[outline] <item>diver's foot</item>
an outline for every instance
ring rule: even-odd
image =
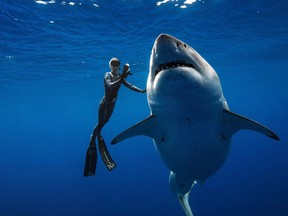
[[[100,150],[100,154],[105,165],[109,171],[111,171],[116,167],[116,163],[115,163],[110,155],[104,140],[102,136],[97,136],[98,140],[99,150]]]
[[[97,151],[95,141],[94,143],[91,139],[90,141],[89,148],[87,150],[86,155],[86,159],[84,171],[84,176],[94,176],[96,171],[97,155]]]

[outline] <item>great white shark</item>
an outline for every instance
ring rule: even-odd
[[[206,60],[191,47],[185,43],[167,34],[160,34],[155,41],[152,50],[150,60],[150,68],[146,86],[147,92],[147,98],[151,113],[149,117],[126,130],[112,140],[112,144],[114,144],[134,136],[143,135],[151,137],[154,141],[155,146],[165,164],[170,171],[169,182],[171,190],[175,192],[187,216],[193,216],[189,203],[189,195],[193,185],[197,182],[204,182],[207,178],[215,173],[224,163],[228,155],[231,143],[231,139],[234,134],[242,129],[254,130],[276,140],[279,140],[278,136],[268,128],[248,118],[239,115],[230,111],[226,100],[224,97],[220,81],[218,75]]]

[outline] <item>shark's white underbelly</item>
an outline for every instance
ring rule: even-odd
[[[191,109],[181,109],[177,110],[173,109],[174,114],[169,110],[161,109],[161,114],[157,116],[157,110],[155,115],[161,124],[158,125],[159,129],[162,133],[161,137],[154,139],[155,145],[168,169],[180,176],[194,180],[205,179],[216,172],[222,165],[227,157],[230,146],[230,137],[224,137],[221,131],[222,119],[218,119],[223,115],[219,112],[223,112],[223,106],[222,103],[215,105],[215,109],[203,113],[203,108],[201,109],[201,113]]]

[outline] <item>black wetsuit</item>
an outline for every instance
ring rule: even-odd
[[[98,140],[100,153],[103,160],[108,170],[112,170],[116,165],[110,156],[103,138],[101,134],[101,131],[104,126],[109,120],[113,112],[116,103],[118,92],[122,84],[123,84],[130,89],[134,91],[143,93],[147,90],[142,90],[126,81],[121,75],[115,76],[110,72],[106,72],[104,77],[104,81],[105,93],[99,105],[98,116],[98,124],[94,128],[90,141],[90,145],[87,151],[85,168],[84,172],[84,176],[94,175],[95,173],[97,156],[96,153],[96,147],[95,142],[96,136]]]
[[[116,103],[118,92],[121,86],[121,84],[123,84],[130,89],[134,91],[143,93],[146,90],[142,90],[128,82],[125,79],[118,75],[117,77],[113,76],[111,72],[106,72],[104,78],[104,83],[105,93],[100,103],[98,113],[98,123],[94,130],[91,138],[94,142],[96,137],[99,133],[101,136],[101,131],[105,124],[107,123],[111,116],[113,112]]]

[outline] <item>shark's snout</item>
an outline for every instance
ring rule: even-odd
[[[176,50],[181,46],[183,46],[185,49],[187,46],[187,45],[181,41],[174,37],[167,34],[160,34],[155,41],[154,47],[165,46],[171,47],[170,48],[170,49],[175,51]]]
[[[160,34],[156,40],[156,43],[160,43],[164,41],[168,42],[173,43],[177,46],[176,47],[180,45],[183,45],[184,47],[188,46],[186,44],[174,37],[167,34],[161,33],[163,34]]]
[[[165,34],[160,34],[155,41],[154,46],[152,52],[152,72],[154,75],[154,77],[160,72],[166,69],[174,68],[179,67],[187,67],[196,69],[195,68],[195,67],[189,56],[190,55],[185,52],[185,49],[189,49],[186,44],[179,40],[169,35]]]
[[[165,34],[160,34],[156,40],[156,43],[158,43],[164,40],[168,40],[173,38],[169,35]]]

